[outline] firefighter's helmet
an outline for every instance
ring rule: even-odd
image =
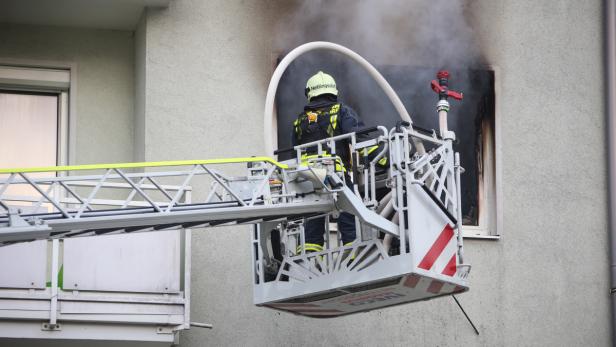
[[[321,95],[326,94],[338,95],[338,91],[336,87],[336,82],[332,76],[322,71],[320,71],[310,78],[309,78],[306,84],[305,94],[309,101],[314,97]]]

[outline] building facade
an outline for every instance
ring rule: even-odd
[[[250,261],[250,235],[248,227],[224,227],[192,231],[191,320],[214,324],[214,330],[193,328],[180,334],[181,346],[224,345],[426,345],[500,346],[507,345],[610,345],[612,324],[610,313],[606,125],[603,48],[603,5],[601,1],[501,1],[473,0],[462,3],[487,66],[494,71],[495,114],[493,158],[494,220],[487,228],[487,237],[465,239],[465,255],[473,266],[469,279],[471,291],[457,297],[481,333],[477,336],[452,299],[448,297],[328,320],[301,317],[253,306]],[[278,56],[287,48],[280,45],[280,27],[303,6],[300,1],[219,1],[173,0],[166,4],[143,1],[138,15],[124,23],[57,23],[37,12],[36,17],[0,17],[0,65],[53,65],[59,62],[76,66],[69,117],[72,129],[67,135],[69,164],[238,157],[263,154],[263,113],[265,93]],[[376,64],[396,64],[389,57],[358,50]],[[14,345],[50,345],[70,342],[10,340]],[[135,345],[139,342],[98,342],[102,345]],[[431,67],[420,56],[415,64]]]

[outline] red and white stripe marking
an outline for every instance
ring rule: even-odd
[[[465,290],[465,288],[461,286],[433,279],[415,274],[407,276],[403,283],[402,282],[403,286],[437,295],[440,294],[457,293]]]
[[[447,223],[419,263],[418,267],[430,271],[435,271],[451,277],[454,276],[457,270],[457,263],[456,250],[457,246],[454,229]]]
[[[343,311],[328,308],[324,308],[318,305],[314,304],[290,303],[275,303],[275,304],[266,305],[270,307],[298,313],[306,315],[317,316],[335,316],[344,313]]]
[[[409,227],[412,233],[411,237],[412,241],[411,250],[418,268],[452,277],[457,273],[457,239],[455,236],[455,231],[448,216],[439,208],[419,186],[414,185],[410,192],[410,202],[409,207],[417,218],[411,219]]]

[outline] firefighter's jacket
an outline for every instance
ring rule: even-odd
[[[353,109],[331,97],[317,97],[305,106],[303,111],[296,119],[293,123],[293,131],[292,142],[293,146],[308,143],[326,138],[356,131],[364,126]],[[345,168],[350,168],[350,164],[349,141],[338,141],[336,144],[335,154],[340,157]],[[308,157],[316,154],[318,148],[314,147],[309,149],[306,154]],[[331,149],[323,147],[323,150],[331,154]]]

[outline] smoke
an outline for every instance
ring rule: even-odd
[[[451,70],[450,88],[468,93],[489,87],[485,79],[477,79],[471,70],[486,66],[473,28],[468,0],[291,0],[281,2],[287,7],[282,10],[283,14],[278,20],[274,40],[274,48],[283,54],[303,43],[321,40],[342,44],[357,52],[377,67],[400,96],[415,123],[424,127],[437,128],[434,106],[437,100],[428,85],[439,69]],[[306,80],[320,69],[329,73],[336,79],[342,100],[357,110],[366,125],[381,125],[392,126],[399,118],[389,101],[372,79],[356,64],[337,53],[318,51],[303,55],[290,66],[283,77],[277,96],[278,114],[292,118],[300,112],[305,101],[303,90]],[[475,106],[465,102],[470,119],[475,116]],[[450,128],[456,128],[459,117],[450,117]],[[459,103],[452,101],[452,115],[457,112]]]
[[[477,85],[470,70],[486,66],[473,28],[468,0],[290,0],[283,3],[287,6],[278,20],[274,40],[274,48],[283,54],[303,43],[322,40],[342,44],[357,52],[377,67],[400,96],[414,121],[424,118],[419,124],[428,127],[436,126],[433,108],[436,101],[430,95],[429,83],[440,68],[452,71],[449,87],[465,92],[482,89],[487,85]],[[320,70],[328,72],[337,80],[343,100],[364,112],[363,118],[366,125],[392,125],[399,118],[387,99],[367,74],[355,64],[339,54],[321,51],[304,55],[288,68],[286,75],[287,86],[298,86],[295,92],[287,91],[277,94],[279,98],[288,98],[296,110],[301,110],[303,83],[313,74]],[[450,127],[456,127],[457,118],[450,116]],[[377,111],[381,117],[372,116]]]
[[[338,43],[353,49],[373,63],[384,65],[417,65],[453,69],[464,68],[483,64],[483,60],[469,18],[465,13],[468,7],[465,0],[295,0],[288,2],[289,13],[281,18],[276,32],[275,47],[284,51],[310,41],[322,40]]]
[[[414,124],[425,128],[438,129],[438,119],[435,106],[439,98],[431,90],[429,84],[439,69],[446,69],[451,71],[450,88],[465,92],[464,102],[451,101],[452,106],[449,118],[449,127],[456,132],[459,142],[454,146],[461,152],[462,164],[468,172],[463,177],[464,212],[465,219],[476,221],[477,193],[477,154],[480,150],[481,120],[489,114],[492,83],[492,75],[485,71],[485,62],[473,28],[472,13],[466,0],[289,0],[278,2],[285,7],[284,15],[278,19],[274,40],[274,48],[282,54],[304,43],[312,41],[329,41],[343,45],[357,52],[377,67],[398,94],[413,119]],[[362,68],[339,54],[319,51],[303,55],[291,64],[283,76],[276,98],[278,121],[278,148],[290,147],[291,123],[302,110],[306,100],[303,93],[306,80],[320,69],[332,74],[337,82],[341,100],[355,109],[366,126],[383,125],[392,128],[400,118],[386,96]]]

